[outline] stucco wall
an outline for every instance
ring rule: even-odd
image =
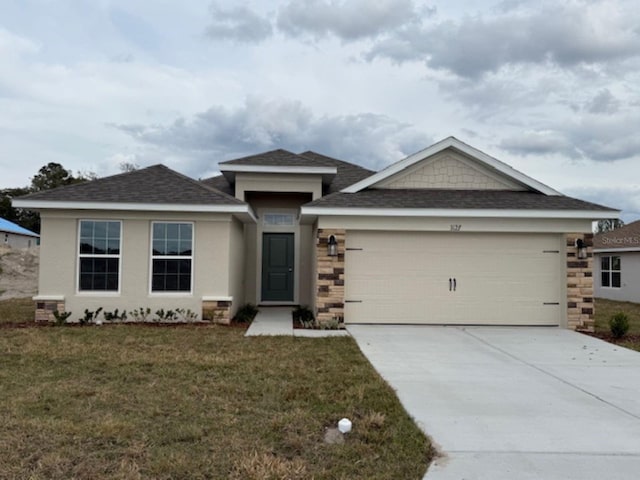
[[[607,253],[595,253],[594,270],[595,296],[598,298],[602,298],[619,301],[627,301],[640,303],[640,252],[611,252]],[[617,288],[601,287],[601,263],[600,258],[603,256],[610,256],[618,254],[621,258],[621,287]]]
[[[41,256],[38,298],[65,296],[65,310],[74,312],[70,320],[75,320],[80,317],[85,309],[94,310],[100,307],[109,310],[131,310],[142,307],[148,307],[152,310],[181,308],[190,309],[200,315],[203,297],[230,297],[238,287],[239,277],[230,275],[230,268],[239,262],[240,252],[231,252],[230,237],[238,238],[239,227],[233,227],[236,232],[232,234],[232,217],[227,214],[207,214],[124,212],[42,212]],[[78,219],[105,219],[122,221],[120,293],[77,292],[78,246]],[[194,241],[192,293],[150,293],[150,230],[152,221],[194,221]],[[229,279],[233,278],[233,288]]]
[[[245,255],[244,232],[244,227],[242,223],[237,220],[233,219],[230,225],[229,246],[229,292],[233,299],[230,315],[233,316],[237,310],[238,307],[245,303],[244,269]]]
[[[294,174],[264,174],[236,173],[235,193],[237,198],[244,201],[246,198],[245,192],[280,192],[311,193],[314,200],[322,196],[322,177],[318,175]]]

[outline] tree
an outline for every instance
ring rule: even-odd
[[[51,162],[41,168],[31,181],[31,187],[33,191],[41,191],[55,188],[63,186],[78,182],[73,176],[71,171],[65,169],[61,164]]]
[[[609,232],[616,229],[624,226],[624,222],[619,219],[604,219],[597,222],[595,234],[596,234]]]
[[[123,161],[119,164],[119,168],[121,172],[126,173],[134,171],[139,169],[139,165],[135,164],[137,163]]]
[[[39,213],[34,211],[14,208],[11,203],[12,199],[31,193],[96,179],[97,175],[92,172],[79,172],[75,178],[71,171],[66,170],[63,166],[57,163],[52,162],[42,167],[31,180],[31,186],[22,188],[11,188],[0,190],[0,217],[4,218],[32,231],[40,234],[40,217]]]

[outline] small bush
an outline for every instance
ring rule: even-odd
[[[72,312],[58,312],[57,310],[53,310],[53,314],[55,318],[55,324],[60,326],[65,324],[69,316],[71,316]]]
[[[311,309],[306,306],[298,306],[292,312],[292,316],[293,320],[298,322],[305,328],[313,328],[316,326],[315,317]]]
[[[259,311],[257,307],[251,303],[247,303],[239,308],[233,320],[242,323],[251,323]]]
[[[616,339],[619,339],[626,335],[630,327],[629,322],[628,316],[623,312],[619,312],[613,315],[609,321],[609,325],[612,336]]]
[[[95,312],[85,309],[84,313],[84,317],[80,317],[79,321],[81,325],[85,325],[90,323],[95,320],[97,320],[98,316],[103,309],[100,306]]]

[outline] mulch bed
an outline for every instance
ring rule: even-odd
[[[98,326],[93,322],[85,325],[75,322],[62,325],[58,325],[52,322],[33,322],[13,322],[0,323],[0,329],[42,328],[62,327],[67,328],[100,327],[109,327],[126,325],[147,327],[152,328],[198,328],[216,325],[233,328],[248,328],[249,324],[233,321],[228,325],[217,324],[212,322],[201,321],[191,322],[106,322]]]
[[[580,332],[585,334],[605,341],[613,344],[628,343],[636,343],[640,344],[640,334],[628,334],[623,337],[619,339],[615,339],[611,334],[604,333]]]

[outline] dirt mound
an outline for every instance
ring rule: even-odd
[[[28,249],[22,249],[0,246],[0,299],[27,297],[35,295],[37,291],[39,259],[39,247],[35,247]]]

